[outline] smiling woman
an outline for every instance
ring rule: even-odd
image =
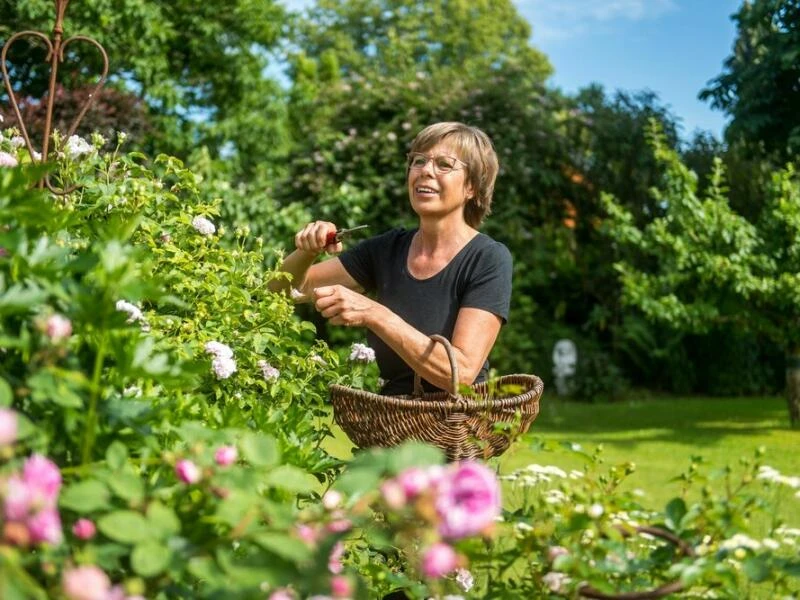
[[[507,248],[477,230],[490,209],[499,162],[490,139],[482,130],[457,122],[443,122],[428,126],[417,135],[410,149],[406,168],[409,202],[420,220],[417,229],[394,229],[364,241],[336,257],[314,264],[320,253],[340,254],[342,242],[329,243],[329,235],[337,230],[334,223],[319,221],[308,224],[295,237],[296,250],[285,259],[282,269],[292,275],[297,298],[313,300],[318,311],[334,325],[365,327],[384,382],[381,394],[411,394],[415,372],[419,374],[426,390],[449,389],[452,369],[445,349],[431,340],[430,335],[442,335],[453,344],[461,384],[468,385],[485,380],[488,370],[488,356],[508,315],[511,292],[512,260]],[[275,281],[274,289],[289,288],[288,283]]]

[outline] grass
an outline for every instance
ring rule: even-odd
[[[576,403],[545,397],[541,404],[541,412],[528,435],[546,441],[580,443],[587,451],[602,444],[604,461],[609,464],[634,462],[637,468],[626,484],[644,490],[647,495],[644,503],[656,508],[661,507],[679,492],[679,484],[670,480],[686,470],[694,456],[702,456],[709,470],[726,466],[736,467],[740,457],[753,458],[756,448],[765,447],[763,462],[788,475],[800,475],[800,430],[790,430],[785,400],[778,397],[720,398],[653,398],[598,405]],[[579,466],[578,460],[560,452],[544,455],[530,451],[530,445],[520,441],[499,459],[500,471],[507,472],[530,463],[554,464],[563,468]],[[800,525],[800,501],[784,503],[784,516],[791,524]]]

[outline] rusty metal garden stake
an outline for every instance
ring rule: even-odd
[[[85,42],[97,48],[101,53],[104,65],[101,76],[78,115],[72,123],[65,137],[68,138],[73,135],[84,116],[95,100],[96,94],[105,83],[109,67],[108,55],[102,45],[94,39],[80,35],[73,36],[62,41],[64,16],[69,0],[55,0],[56,10],[56,20],[51,41],[44,33],[36,31],[25,31],[14,34],[5,43],[0,54],[0,68],[2,69],[3,79],[13,110],[32,160],[34,160],[35,152],[21,114],[18,102],[11,85],[7,67],[7,53],[14,42],[23,37],[33,37],[43,41],[48,51],[45,61],[50,63],[50,74],[44,135],[40,162],[47,161],[52,125],[52,120],[58,69],[59,63],[64,63],[64,52],[68,45],[74,42]],[[48,176],[43,182],[52,193],[64,195],[76,189],[74,185],[65,189],[58,189],[51,185]]]

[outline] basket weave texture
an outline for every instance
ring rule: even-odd
[[[543,382],[535,375],[516,374],[503,376],[493,381],[491,387],[485,382],[471,385],[472,392],[465,397],[458,393],[458,369],[453,348],[447,339],[434,334],[431,339],[444,345],[450,361],[452,374],[450,391],[423,393],[419,375],[415,374],[414,395],[385,396],[340,385],[332,385],[329,391],[334,410],[334,418],[355,445],[361,448],[394,446],[409,440],[418,440],[438,447],[443,450],[450,461],[470,459],[486,459],[501,454],[510,446],[514,435],[525,433],[539,413],[539,402],[543,389]],[[495,431],[495,423],[515,423],[519,417],[518,426],[511,431]],[[503,392],[506,386],[513,386],[513,393]]]

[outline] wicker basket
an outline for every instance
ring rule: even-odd
[[[541,379],[533,375],[506,375],[493,382],[491,387],[486,383],[474,384],[472,388],[474,395],[462,396],[458,393],[458,369],[453,348],[447,339],[434,334],[430,339],[444,344],[452,369],[451,392],[423,393],[419,375],[415,373],[414,395],[386,396],[338,385],[330,386],[330,393],[335,419],[356,446],[361,448],[374,447],[390,447],[412,439],[428,443],[441,448],[451,461],[467,459],[486,459],[501,454],[510,446],[514,436],[526,432],[538,414],[543,385]],[[518,421],[512,432],[497,430],[494,425],[503,422],[512,424]],[[513,395],[503,391],[508,386],[515,388]]]

